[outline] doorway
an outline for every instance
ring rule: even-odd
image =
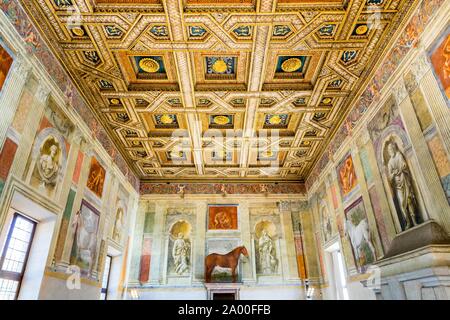
[[[236,300],[236,295],[233,291],[233,293],[229,292],[231,293],[213,293],[213,300],[223,300],[232,301]]]
[[[328,273],[330,276],[330,299],[339,300],[349,300],[347,285],[345,266],[341,248],[338,240],[331,245],[325,249],[328,268]]]

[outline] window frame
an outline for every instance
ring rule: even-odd
[[[21,289],[23,279],[28,262],[37,226],[37,222],[21,213],[15,212],[12,219],[8,232],[5,244],[1,253],[0,260],[0,278],[13,281],[17,281],[18,284],[15,295],[14,300],[17,300]],[[21,272],[19,273],[8,271],[3,271],[2,269],[4,262],[6,258],[6,254],[16,225],[17,220],[19,217],[31,223],[33,226],[31,234]]]

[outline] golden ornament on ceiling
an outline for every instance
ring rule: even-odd
[[[271,117],[270,118],[269,120],[270,124],[277,125],[281,123],[282,121],[281,117],[279,115],[275,115]]]
[[[83,28],[79,27],[75,27],[71,29],[74,35],[81,37],[85,35],[85,30],[84,32]]]
[[[356,34],[361,35],[363,35],[367,33],[368,29],[367,25],[359,25],[361,26],[357,27],[356,32]]]
[[[303,64],[301,60],[298,58],[291,58],[286,60],[282,63],[281,67],[284,72],[294,72],[301,68]]]
[[[183,158],[183,152],[181,151],[171,151],[170,154],[171,158],[173,158],[178,159]]]
[[[270,158],[274,156],[274,152],[270,150],[267,150],[261,153],[262,157],[266,158]]]
[[[174,120],[173,119],[170,115],[166,114],[162,115],[160,119],[161,123],[166,124],[172,124]]]
[[[160,68],[160,67],[159,63],[155,60],[151,58],[143,58],[145,59],[141,59],[139,63],[139,67],[144,71],[148,73],[156,73]]]
[[[213,71],[217,73],[223,73],[227,71],[228,67],[226,63],[223,59],[217,59],[212,66]]]
[[[110,100],[111,104],[115,105],[119,105],[120,104],[120,100],[115,98],[114,98]]]
[[[213,120],[215,124],[222,125],[226,125],[230,123],[230,118],[226,116],[220,115],[222,116],[215,116]]]
[[[332,99],[328,97],[326,99],[325,97],[322,101],[323,104],[330,104],[332,101]]]

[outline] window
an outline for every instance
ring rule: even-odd
[[[35,222],[17,213],[16,213],[13,218],[12,222],[0,260],[0,300],[13,300],[17,299],[30,250],[36,226]]]
[[[107,300],[107,295],[108,291],[111,266],[112,261],[112,257],[108,255],[107,254],[106,259],[105,266],[102,283],[101,295],[100,299],[103,300]]]

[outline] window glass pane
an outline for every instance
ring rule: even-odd
[[[20,285],[20,281],[23,275],[24,268],[32,238],[35,226],[35,223],[19,215],[16,215],[11,226],[12,230],[9,230],[8,239],[6,243],[7,247],[3,250],[0,269],[0,300],[13,300],[16,298]]]
[[[0,300],[14,300],[15,298],[19,283],[18,281],[2,279],[0,279]]]
[[[34,224],[31,222],[19,216],[17,216],[12,234],[10,240],[8,247],[6,250],[5,258],[1,270],[6,271],[21,273],[25,262],[28,249],[31,240]]]

